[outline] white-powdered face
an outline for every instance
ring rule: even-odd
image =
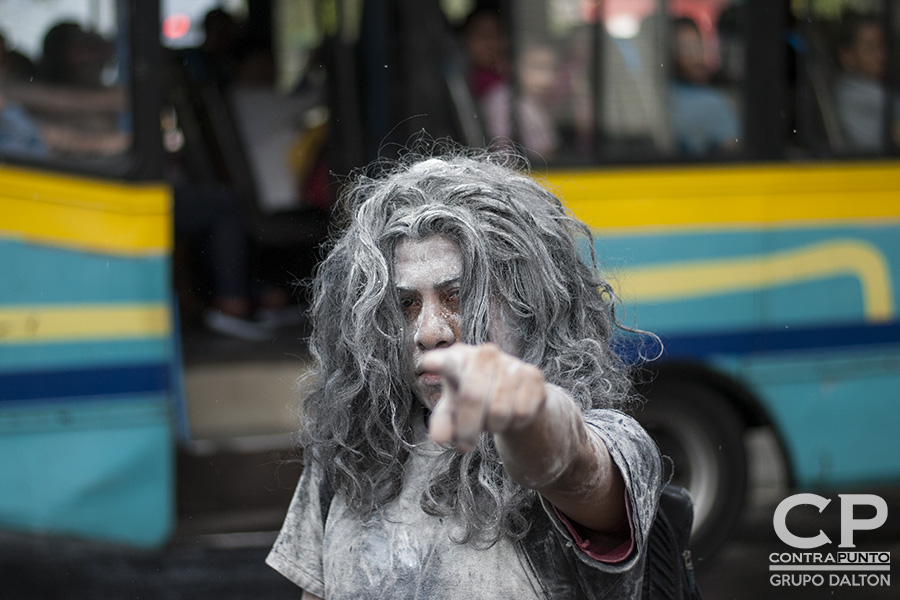
[[[460,285],[462,270],[462,259],[460,249],[456,242],[443,236],[435,235],[420,240],[404,239],[399,242],[395,250],[394,259],[395,284],[406,323],[404,334],[412,362],[408,367],[415,395],[431,410],[440,398],[442,379],[439,374],[420,371],[419,363],[423,354],[428,351],[449,346],[460,340]]]
[[[412,363],[407,367],[414,393],[427,408],[432,409],[440,398],[442,379],[440,375],[421,371],[418,364],[424,352],[449,346],[461,340],[461,309],[460,304],[462,269],[461,250],[455,241],[440,235],[434,235],[420,240],[405,238],[398,243],[394,256],[394,268],[395,284],[406,323],[404,335]],[[507,353],[519,356],[520,340],[502,305],[495,297],[490,303],[491,324],[489,331],[489,339]]]

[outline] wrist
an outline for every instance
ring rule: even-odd
[[[547,392],[545,400],[537,416],[526,426],[494,435],[495,444],[507,473],[518,483],[524,487],[539,491],[551,487],[567,473],[577,461],[585,441],[585,431],[580,410],[565,391],[556,386],[545,384]]]

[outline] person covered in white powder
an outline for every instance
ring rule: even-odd
[[[578,238],[590,242],[590,230],[567,213],[558,199],[530,177],[517,157],[452,149],[437,155],[409,154],[374,178],[361,174],[341,198],[350,222],[318,269],[314,284],[312,353],[318,368],[313,391],[303,402],[301,437],[306,465],[283,527],[266,562],[304,589],[303,598],[634,598],[640,596],[647,538],[662,487],[661,460],[654,442],[636,422],[619,410],[633,400],[627,367],[609,345],[618,324],[612,287],[598,274],[593,253],[585,261]]]

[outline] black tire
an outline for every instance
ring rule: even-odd
[[[701,567],[712,560],[717,550],[728,540],[736,526],[744,506],[748,477],[746,453],[743,441],[744,428],[740,417],[724,395],[704,382],[665,374],[644,385],[640,391],[647,401],[634,415],[656,441],[662,455],[672,458],[671,467],[666,467],[666,475],[673,474],[672,482],[688,489],[694,498],[695,510],[691,547],[696,565]]]

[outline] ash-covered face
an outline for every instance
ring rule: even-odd
[[[402,239],[395,249],[394,260],[395,284],[406,324],[404,334],[411,363],[407,368],[412,381],[413,390],[419,400],[431,410],[440,398],[442,381],[440,375],[422,371],[418,365],[426,351],[450,346],[460,340],[461,315],[460,310],[460,290],[462,270],[462,259],[460,249],[456,242],[443,236],[433,236],[420,240]]]
[[[428,351],[447,347],[461,340],[461,309],[460,305],[463,263],[459,245],[451,239],[438,234],[419,240],[404,238],[397,245],[394,256],[394,281],[405,321],[404,338],[410,363],[406,367],[415,396],[430,410],[441,397],[442,379],[439,374],[422,371],[419,366],[422,356]],[[489,309],[491,319],[488,338],[507,353],[518,356],[520,351],[520,339],[511,323],[506,311],[497,298],[491,298]]]

